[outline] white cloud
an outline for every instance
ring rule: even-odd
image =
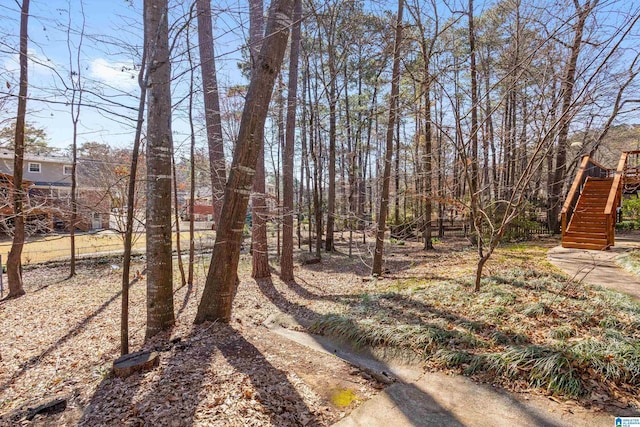
[[[52,74],[52,68],[56,67],[56,64],[51,60],[39,54],[34,49],[28,49],[28,55],[29,61],[28,68],[30,74],[47,75]],[[16,75],[16,80],[20,69],[19,60],[19,53],[14,53],[6,58],[3,64],[4,69],[8,72]]]
[[[110,62],[103,58],[97,58],[92,61],[90,65],[90,76],[95,79],[100,81],[108,85],[125,91],[133,89],[137,86],[137,77],[138,71],[134,69],[133,64],[124,62]]]

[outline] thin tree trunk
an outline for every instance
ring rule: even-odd
[[[23,0],[21,9],[20,32],[20,80],[14,143],[13,196],[14,220],[14,232],[12,244],[7,261],[7,274],[9,291],[7,299],[21,296],[25,294],[23,286],[21,257],[25,236],[24,225],[25,219],[24,210],[23,171],[25,133],[24,135],[28,84],[28,23],[30,0]]]
[[[186,281],[188,288],[187,292],[189,292],[194,282],[195,236],[194,210],[195,204],[195,149],[196,141],[193,114],[194,110],[194,73],[190,47],[188,46],[187,51],[188,59],[190,66],[190,84],[188,114],[188,118],[190,133],[190,160],[189,193],[189,204],[188,208],[189,216],[189,254],[188,269]],[[217,224],[216,213],[216,196],[212,194],[213,200],[213,208],[214,224]],[[200,35],[200,30],[210,25],[210,19],[202,25],[199,22],[199,37]],[[207,16],[206,8],[210,6],[208,1],[205,1],[204,10],[202,10],[202,15]],[[214,165],[211,162],[211,145],[209,146],[210,166],[212,170]],[[184,282],[184,273],[183,268],[180,263],[181,273]],[[207,86],[204,79],[203,80],[203,85]],[[221,200],[223,196],[223,191],[220,195]],[[200,11],[198,11],[198,17],[200,18]],[[189,43],[189,38],[187,35],[187,43]],[[216,89],[216,101],[217,99],[217,87]],[[200,41],[201,47],[202,50],[202,41]],[[202,35],[206,39],[207,35]],[[209,41],[204,40],[206,44]],[[201,55],[201,64],[203,60]],[[176,207],[177,205],[177,196],[176,198]],[[210,126],[207,126],[208,131]],[[180,220],[177,217],[176,221]],[[179,240],[179,230],[178,235]]]
[[[83,41],[85,25],[85,17],[84,13],[83,2],[79,1],[82,19],[82,27],[79,36],[79,41],[76,49],[76,62],[74,67],[72,50],[71,45],[71,22],[70,17],[67,29],[67,44],[69,56],[69,62],[71,73],[71,80],[72,96],[70,105],[72,122],[72,165],[70,203],[71,201],[70,240],[70,263],[69,278],[76,276],[76,250],[75,231],[78,212],[77,196],[77,131],[82,101],[83,91],[81,85],[81,76],[82,74],[80,62],[81,49]]]
[[[336,112],[337,96],[336,79],[337,77],[335,69],[334,58],[335,54],[333,45],[330,44],[328,48],[329,52],[330,87],[329,96],[329,164],[328,171],[329,177],[328,188],[326,234],[325,245],[325,252],[331,252],[335,250],[334,243],[335,213],[336,189],[335,191],[336,175]]]
[[[304,171],[307,195],[307,214],[308,236],[308,244],[309,252],[312,252],[312,225],[311,218],[312,214],[311,205],[311,178],[309,162],[309,158],[307,150],[307,135],[311,141],[313,136],[307,131],[307,88],[310,88],[309,79],[309,69],[308,56],[305,55],[305,68],[303,73],[302,106],[303,104],[302,115],[302,129],[301,133],[302,141],[302,160],[304,164]],[[311,124],[309,124],[309,129],[311,129]]]
[[[136,184],[138,161],[144,117],[146,100],[146,92],[148,81],[148,71],[146,64],[148,48],[147,43],[144,43],[141,61],[141,67],[138,74],[138,83],[140,90],[136,128],[132,153],[128,185],[126,221],[124,241],[122,287],[121,316],[121,356],[129,353],[128,329],[129,306],[129,292],[132,238],[134,223]],[[142,20],[146,23],[146,18]]]
[[[177,188],[178,186],[175,161],[175,154],[172,146],[172,160],[171,164],[172,168],[173,186],[174,212],[175,225],[176,235],[176,247],[178,267],[179,269],[181,281],[181,287],[183,287],[187,284],[183,260],[182,259],[181,241],[180,230],[180,220],[178,198],[178,192]]]
[[[431,100],[430,96],[431,92],[428,70],[424,70],[427,71],[426,77],[427,81],[425,92],[425,142],[424,167],[425,181],[424,185],[425,195],[425,222],[423,232],[424,250],[433,250],[432,233],[432,200],[433,196],[432,187],[432,144],[431,115]]]
[[[403,25],[402,20],[404,0],[399,0],[395,36],[390,101],[389,116],[387,125],[386,144],[382,189],[379,214],[377,220],[377,226],[376,241],[372,271],[372,275],[382,275],[382,267],[386,221],[388,213],[391,165],[393,153],[393,134],[395,121],[397,117],[400,77],[400,48],[402,41],[402,31]]]
[[[193,130],[193,124],[192,109],[190,109],[190,118],[189,118],[191,130],[190,153],[190,180],[189,178],[190,186],[190,198],[188,212],[190,212],[189,219],[189,260],[187,282],[189,286],[194,284],[194,272],[195,250],[195,219],[193,214],[195,205],[195,189],[196,185],[195,174],[195,168],[194,164],[195,160],[195,133]]]
[[[256,63],[247,94],[230,175],[225,190],[225,195],[220,224],[218,230],[203,294],[195,320],[196,323],[218,320],[225,322],[230,320],[233,297],[235,293],[237,282],[237,273],[242,237],[242,230],[251,188],[262,140],[256,138],[256,132],[263,128],[275,81],[280,69],[287,43],[293,5],[293,0],[276,0],[271,6],[266,33],[271,35],[265,39]]]
[[[399,226],[400,222],[400,157],[400,120],[397,120],[395,126],[396,124],[396,139],[395,162],[394,185],[395,194],[394,201],[394,224]]]
[[[480,288],[480,279],[484,265],[483,254],[482,219],[480,215],[480,195],[478,187],[479,183],[478,156],[478,119],[477,115],[478,109],[477,77],[475,43],[475,37],[473,7],[473,0],[469,0],[469,37],[470,59],[471,89],[471,177],[469,184],[469,188],[471,200],[471,213],[474,230],[473,231],[477,239],[477,248],[479,260],[477,264],[477,273],[474,291],[478,292]]]
[[[283,158],[283,232],[281,264],[281,280],[286,281],[294,280],[293,271],[293,226],[294,204],[294,152],[298,72],[298,68],[301,34],[301,0],[295,0],[293,16],[293,25],[291,39],[289,74],[287,101],[286,136]]]
[[[276,255],[279,259],[281,255],[281,224],[283,216],[282,207],[281,182],[281,152],[283,152],[285,143],[285,126],[284,114],[285,107],[284,88],[284,84],[281,73],[278,78],[278,100],[277,117],[278,123],[277,127],[278,137],[278,141],[275,161],[273,158],[273,150],[271,150],[271,156],[273,167],[275,183],[275,191],[276,219],[275,223],[276,231]]]
[[[172,140],[171,125],[170,56],[168,40],[168,4],[166,0],[145,3],[145,42],[154,46],[154,50],[149,50],[149,100],[147,122],[147,169],[146,248],[148,272],[147,277],[147,318],[146,339],[150,338],[160,332],[171,328],[175,322],[173,301],[171,235],[171,203],[166,202],[171,199],[171,156]]]
[[[319,134],[319,115],[317,109],[318,102],[317,83],[317,78],[314,87],[314,95],[315,103],[311,106],[310,111],[311,115],[310,120],[310,151],[314,166],[313,177],[313,205],[315,220],[315,229],[316,233],[315,246],[316,258],[321,259],[322,237],[323,230],[322,223],[323,217],[321,203],[322,199],[321,190],[322,181],[321,183],[321,142]],[[309,98],[311,101],[311,86],[309,86]]]

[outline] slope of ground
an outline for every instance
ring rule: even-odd
[[[475,254],[463,239],[437,243],[435,252],[423,252],[417,243],[389,246],[386,278],[373,281],[369,276],[369,248],[361,244],[350,258],[342,254],[323,254],[323,263],[296,267],[296,283],[286,284],[277,279],[255,281],[250,278],[250,257],[242,256],[240,282],[231,325],[209,324],[194,327],[192,323],[203,286],[202,273],[209,264],[205,259],[198,260],[198,279],[194,286],[175,290],[177,325],[171,333],[144,344],[144,279],[131,286],[131,347],[158,350],[161,361],[158,369],[124,379],[111,377],[110,366],[119,353],[120,272],[115,262],[83,264],[77,277],[65,281],[66,269],[59,267],[26,270],[27,296],[0,304],[0,425],[280,425],[331,425],[384,386],[373,377],[330,355],[320,354],[272,333],[261,324],[273,313],[284,312],[296,319],[297,328],[312,327],[330,334],[328,319],[344,319],[342,329],[364,344],[372,335],[361,325],[378,321],[379,329],[394,336],[393,328],[433,321],[446,333],[448,353],[438,352],[437,341],[421,346],[439,357],[425,358],[414,345],[397,345],[405,357],[408,351],[427,368],[461,371],[467,367],[453,363],[457,344],[485,343],[465,351],[474,356],[479,348],[497,350],[515,340],[570,340],[583,337],[579,326],[562,329],[562,317],[574,307],[585,308],[598,290],[579,290],[571,286],[558,290],[549,283],[540,283],[541,277],[555,277],[553,268],[544,261],[546,248],[556,243],[513,246],[498,252],[485,271],[489,278],[481,295],[471,295],[464,279],[473,271]],[[598,407],[634,405],[638,396],[621,381],[601,382],[594,375],[584,381],[596,380],[588,394],[581,394],[582,404]],[[497,380],[508,388],[546,394],[555,391],[544,384],[532,389],[521,377],[484,369],[475,373],[477,380]],[[63,413],[26,421],[26,409],[56,397],[66,397],[69,406]],[[639,319],[634,307],[612,296],[608,299],[629,308],[619,326],[598,304],[598,325],[605,320],[602,331],[613,331]],[[530,311],[509,321],[511,306]],[[543,276],[531,277],[534,270]],[[638,338],[629,332],[628,340]],[[142,263],[133,269],[144,270]]]

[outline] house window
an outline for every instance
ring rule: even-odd
[[[70,165],[64,165],[63,168],[63,174],[66,176],[72,175],[72,166]]]
[[[40,173],[41,171],[41,164],[39,163],[29,163],[28,167],[28,171],[32,173]]]

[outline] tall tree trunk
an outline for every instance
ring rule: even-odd
[[[281,179],[282,180],[280,171],[282,166],[281,159],[281,154],[284,150],[285,140],[285,121],[284,116],[285,112],[284,83],[281,73],[278,78],[277,91],[278,95],[277,118],[277,123],[278,141],[276,153],[276,159],[273,159],[273,150],[270,150],[274,174],[276,217],[275,225],[276,231],[276,255],[279,259],[281,255],[281,224],[283,215],[282,210]]]
[[[336,182],[336,121],[337,87],[336,81],[337,77],[337,73],[335,67],[335,47],[330,43],[328,47],[329,57],[330,86],[329,95],[329,155],[327,209],[325,251],[330,252],[335,250],[334,243],[335,214],[336,196],[335,184]]]
[[[145,14],[145,43],[153,48],[148,49],[149,59],[149,92],[147,126],[147,196],[146,219],[147,289],[147,319],[146,338],[150,338],[160,332],[171,328],[175,323],[172,279],[171,202],[171,157],[172,142],[171,123],[171,98],[170,83],[171,79],[170,58],[168,39],[168,0],[148,0],[144,2]]]
[[[483,245],[481,209],[480,195],[478,187],[479,181],[478,156],[478,117],[477,113],[478,109],[477,73],[476,64],[475,37],[473,6],[473,0],[469,0],[469,38],[470,60],[471,89],[471,176],[469,183],[469,188],[471,200],[471,213],[474,230],[473,231],[477,237],[477,248],[479,260],[477,266],[477,270],[475,286],[475,292],[479,291],[480,285],[480,278],[484,264],[483,257]]]
[[[25,236],[24,225],[25,227],[24,204],[23,175],[25,131],[25,123],[28,83],[28,23],[30,0],[23,0],[21,9],[20,32],[20,80],[14,143],[13,194],[14,222],[14,232],[12,244],[7,261],[7,273],[9,292],[7,298],[15,298],[25,294],[23,286],[21,257]]]
[[[264,124],[259,128],[255,132],[256,144],[259,150],[253,183],[252,210],[252,278],[258,278],[270,277],[266,223],[267,215],[265,179],[264,134]],[[262,0],[251,0],[250,5],[250,49],[252,69],[252,77],[256,71],[263,37],[264,20],[263,15],[264,8]]]
[[[444,235],[444,221],[446,213],[445,211],[446,207],[444,201],[444,197],[445,193],[444,188],[446,160],[445,159],[445,148],[443,142],[443,133],[444,111],[442,106],[443,96],[439,95],[439,106],[438,113],[435,118],[438,122],[437,153],[437,163],[438,171],[437,184],[438,206],[438,236],[443,239]]]
[[[128,184],[126,221],[124,241],[123,269],[122,280],[121,323],[121,355],[129,354],[129,343],[128,339],[129,295],[130,271],[132,246],[132,237],[134,225],[134,218],[136,198],[136,185],[138,161],[140,147],[146,100],[146,93],[148,81],[147,57],[148,45],[143,42],[143,51],[141,61],[141,66],[138,76],[138,83],[140,90],[136,128],[132,153]],[[146,22],[145,17],[142,22]]]
[[[349,234],[349,240],[348,244],[349,250],[349,256],[352,256],[353,234],[354,216],[357,210],[355,197],[356,193],[356,144],[353,140],[351,124],[351,113],[349,101],[349,92],[348,88],[349,78],[348,74],[349,70],[348,63],[345,63],[343,70],[345,82],[344,91],[346,135],[347,151],[346,155],[348,156],[347,167],[348,184],[347,203],[344,204],[347,209],[346,215]]]
[[[186,277],[183,260],[182,259],[181,236],[179,207],[178,200],[178,186],[174,150],[172,145],[172,163],[171,161],[173,183],[172,187],[173,191],[174,217],[175,221],[176,241],[177,262],[180,274],[181,283],[181,287],[186,286]]]
[[[395,126],[396,124],[396,143],[395,156],[394,190],[395,194],[394,199],[394,224],[399,226],[400,222],[400,120],[397,120]]]
[[[252,190],[253,191],[252,200],[252,277],[256,279],[270,277],[270,271],[268,257],[267,228],[267,218],[268,212],[265,194],[266,190],[265,185],[264,144],[259,149]],[[264,129],[256,129],[255,134],[256,139],[264,140]]]
[[[319,102],[318,95],[317,78],[314,87],[314,98],[315,102],[312,103],[310,110],[310,151],[314,166],[313,177],[313,202],[315,229],[316,232],[315,247],[316,258],[321,259],[322,239],[323,230],[322,223],[323,214],[321,205],[322,199],[321,189],[322,183],[321,177],[322,171],[321,142],[319,134],[319,115],[317,110],[317,106]],[[309,98],[311,102],[311,85],[309,85]]]
[[[305,54],[305,67],[303,73],[302,106],[302,128],[301,132],[302,146],[302,161],[304,165],[304,170],[305,186],[307,193],[307,214],[308,236],[308,246],[309,252],[312,252],[312,225],[311,218],[312,210],[311,205],[311,176],[309,162],[309,158],[307,150],[307,137],[312,141],[312,136],[307,129],[307,111],[311,111],[311,107],[307,108],[307,88],[310,87],[309,78],[309,69],[308,56]],[[309,124],[309,128],[311,128],[311,124]]]
[[[283,159],[283,232],[281,264],[281,280],[286,281],[294,280],[293,271],[293,226],[294,204],[294,153],[297,91],[299,54],[301,37],[301,0],[295,0],[293,16],[293,25],[291,39],[289,73],[287,102],[286,131]]]
[[[559,234],[561,225],[559,221],[559,217],[564,183],[566,175],[566,154],[569,128],[572,118],[571,108],[578,56],[581,50],[583,33],[587,17],[593,9],[598,4],[598,0],[587,0],[584,5],[580,5],[579,0],[574,0],[574,4],[576,9],[577,19],[574,25],[574,37],[569,56],[565,69],[560,90],[562,102],[561,111],[558,126],[558,132],[555,165],[550,197],[551,211],[548,219],[550,228],[555,232]]]
[[[271,7],[266,32],[270,37],[265,40],[255,63],[242,117],[230,175],[225,190],[225,195],[220,224],[218,230],[203,294],[195,320],[196,323],[218,320],[225,322],[230,320],[233,297],[235,293],[243,225],[253,179],[262,141],[256,138],[256,131],[263,129],[276,77],[279,73],[287,43],[293,5],[293,0],[276,0]]]
[[[76,52],[76,60],[74,65],[71,41],[71,11],[69,11],[69,22],[67,30],[67,43],[69,59],[72,95],[70,105],[70,110],[72,122],[72,165],[70,198],[71,206],[70,235],[70,261],[69,278],[75,276],[76,272],[76,248],[75,231],[78,212],[77,193],[77,168],[78,164],[77,153],[77,146],[78,126],[83,94],[81,78],[82,74],[80,62],[81,50],[84,35],[85,19],[83,4],[80,0],[80,7],[82,11],[81,16],[83,20]]]
[[[486,128],[485,132],[491,154],[491,173],[488,180],[491,182],[490,195],[491,202],[498,198],[498,181],[497,174],[498,168],[496,162],[496,155],[495,140],[491,99],[490,80],[490,61],[491,53],[487,45],[487,52],[485,60],[485,73],[484,77],[485,89],[485,104]]]
[[[216,72],[212,24],[212,18],[210,0],[196,0],[199,50],[204,94],[205,117],[211,174],[214,224],[218,224],[221,210],[226,180],[226,171],[218,89]]]
[[[186,208],[189,213],[189,243],[188,268],[186,282],[188,286],[187,293],[191,291],[194,280],[195,241],[195,219],[194,214],[195,200],[195,150],[196,140],[193,114],[194,110],[194,96],[195,88],[194,84],[195,80],[192,57],[189,42],[190,38],[187,34],[187,54],[190,67],[190,72],[189,74],[190,82],[188,113],[188,119],[190,134],[189,156],[190,160],[189,187],[189,206]],[[213,196],[213,202],[214,224],[217,224],[216,213],[216,196]],[[180,262],[181,275],[184,278],[183,268]],[[179,231],[177,226],[177,242],[179,241]],[[211,162],[211,146],[210,146],[209,153]],[[213,169],[213,165],[210,161],[210,168]],[[210,6],[207,1],[205,7]],[[203,85],[206,85],[203,78]],[[219,195],[223,197],[223,192]],[[177,223],[180,218],[176,218]],[[175,204],[177,205],[177,196]],[[202,28],[199,24],[199,29]]]
[[[402,41],[402,31],[403,25],[402,21],[404,0],[399,0],[395,36],[392,75],[389,114],[386,137],[386,146],[382,187],[382,192],[380,202],[380,208],[377,220],[377,226],[376,241],[372,271],[372,275],[382,275],[382,268],[385,230],[386,228],[386,218],[388,214],[389,196],[391,165],[393,154],[393,140],[394,126],[398,111],[399,86],[400,82],[400,48]]]
[[[433,250],[432,233],[432,200],[433,196],[432,187],[432,134],[431,125],[432,121],[431,114],[431,100],[430,95],[431,93],[430,76],[427,69],[425,74],[426,78],[425,91],[425,141],[424,168],[425,211],[424,215],[425,219],[423,231],[424,250]]]

